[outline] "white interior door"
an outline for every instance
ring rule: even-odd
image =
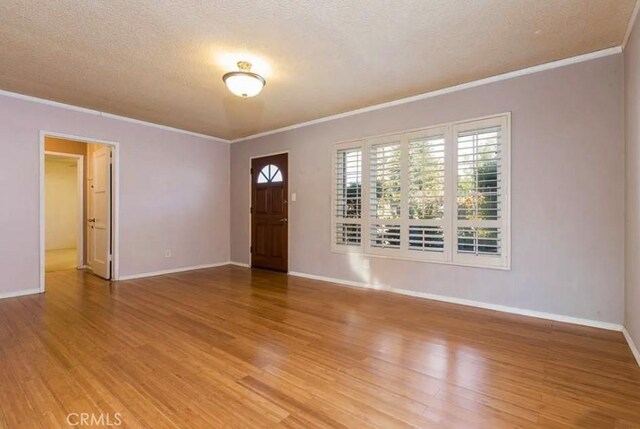
[[[88,218],[89,225],[90,267],[94,274],[109,280],[111,276],[111,147],[101,147],[92,153],[91,157],[92,169],[92,176],[89,183],[90,195],[90,212]]]

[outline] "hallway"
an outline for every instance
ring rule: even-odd
[[[45,251],[45,272],[51,272],[77,269],[77,248],[69,248],[67,249],[54,249]]]

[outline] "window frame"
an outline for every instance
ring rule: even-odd
[[[331,249],[332,253],[347,254],[353,253],[372,257],[505,270],[511,270],[511,113],[507,112],[488,116],[452,122],[421,128],[337,143],[331,147],[332,166],[331,175]],[[457,194],[458,168],[457,162],[458,150],[458,133],[473,129],[478,129],[497,125],[501,127],[501,156],[500,160],[501,178],[501,214],[499,220],[481,221],[468,221],[458,220]],[[387,221],[391,224],[400,226],[400,249],[380,248],[371,248],[371,226],[381,221],[371,215],[371,179],[370,174],[371,148],[375,145],[400,141],[400,174],[401,192],[400,219]],[[442,220],[432,219],[409,219],[409,142],[414,139],[431,137],[444,134],[444,163],[445,167],[444,182],[444,212]],[[359,219],[337,217],[337,155],[340,150],[356,148],[361,149],[361,211]],[[464,254],[457,251],[457,236],[458,226],[472,225],[501,228],[501,252],[500,256]],[[408,237],[410,225],[436,226],[442,224],[444,244],[442,252],[410,250]],[[339,223],[353,223],[361,225],[361,241],[359,245],[340,245],[336,243],[337,227]]]

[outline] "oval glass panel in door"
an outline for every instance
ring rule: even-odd
[[[260,183],[283,182],[283,178],[282,174],[279,168],[272,164],[271,164],[262,168],[258,176],[257,182]]]

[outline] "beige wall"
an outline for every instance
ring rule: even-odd
[[[222,142],[145,125],[16,98],[0,95],[0,147],[3,155],[0,159],[0,238],[0,296],[37,290],[39,286],[39,134],[41,130],[119,142],[120,191],[120,275],[125,276],[229,261],[229,145]],[[166,248],[173,250],[171,258],[164,257]]]
[[[640,25],[637,20],[624,51],[625,69],[625,90],[627,169],[627,177],[626,246],[626,297],[625,326],[636,344],[640,348]]]
[[[78,237],[78,205],[79,201],[78,182],[78,172],[76,160],[71,158],[63,159],[47,156],[45,161],[45,250],[76,248]]]
[[[339,119],[233,144],[231,151],[231,260],[249,263],[249,157],[285,150],[290,150],[290,192],[297,192],[297,201],[290,204],[290,270],[358,282],[373,282],[383,286],[618,324],[622,323],[624,311],[624,161],[622,54],[617,54],[598,59],[519,77],[406,104]],[[337,142],[489,115],[512,111],[512,270],[506,271],[377,258],[371,258],[369,271],[361,257],[332,253],[330,242],[331,165],[332,147]]]

